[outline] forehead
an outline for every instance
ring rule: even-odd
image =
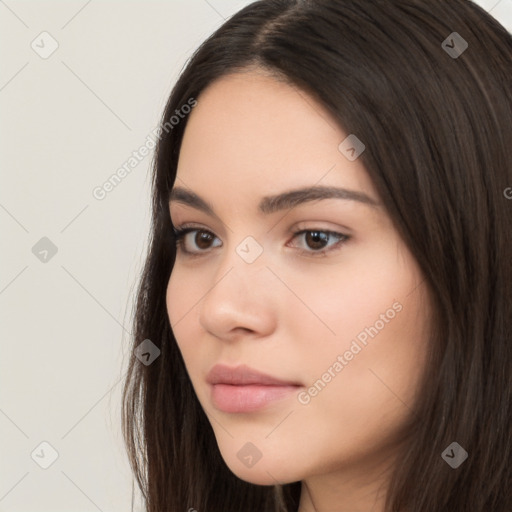
[[[237,191],[241,195],[268,195],[282,190],[319,184],[345,187],[376,195],[361,160],[349,161],[337,148],[347,136],[326,109],[312,97],[298,88],[256,71],[225,75],[214,82],[197,97],[198,104],[189,115],[180,152],[176,184],[189,187],[201,195],[208,196]]]

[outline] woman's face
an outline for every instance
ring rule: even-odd
[[[243,480],[259,484],[295,481],[357,470],[368,476],[394,453],[405,421],[409,418],[425,360],[429,321],[428,302],[421,272],[388,217],[365,170],[352,138],[339,147],[349,134],[343,132],[327,111],[309,95],[258,72],[225,76],[204,91],[190,115],[183,140],[170,208],[173,226],[195,229],[184,235],[168,285],[167,304],[170,322],[196,394],[213,428],[222,455],[230,469]],[[320,186],[317,191],[294,192]]]

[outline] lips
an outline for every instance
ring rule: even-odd
[[[211,389],[211,399],[215,407],[224,412],[233,413],[251,412],[261,409],[275,401],[287,397],[302,385],[296,382],[283,380],[260,372],[245,365],[230,367],[223,365],[215,365],[207,375],[206,380],[209,384]]]
[[[255,384],[256,385],[282,386],[293,385],[300,385],[299,383],[295,382],[281,380],[255,370],[245,365],[234,367],[230,367],[223,365],[215,365],[207,375],[207,382],[213,385],[220,384],[238,385],[238,386]]]

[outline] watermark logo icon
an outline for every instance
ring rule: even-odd
[[[441,46],[453,59],[457,59],[469,46],[466,40],[456,32],[452,32],[443,42]]]
[[[454,469],[458,468],[468,457],[468,453],[456,442],[452,442],[443,452],[440,456]]]
[[[42,263],[46,263],[51,260],[58,250],[57,246],[47,237],[42,237],[32,248],[32,252]]]
[[[146,366],[149,366],[154,360],[158,358],[161,352],[159,348],[149,339],[145,339],[144,341],[137,346],[134,352],[136,357]]]
[[[262,453],[252,442],[247,442],[237,453],[237,457],[243,464],[249,468],[252,468],[262,457]]]
[[[250,264],[254,262],[263,252],[263,247],[251,236],[247,236],[236,248],[236,252],[246,263]]]
[[[365,151],[365,145],[355,134],[351,134],[339,144],[338,149],[349,161],[354,161]]]
[[[43,59],[47,59],[58,49],[59,45],[56,39],[52,35],[45,31],[42,31],[31,43],[31,48]]]
[[[57,451],[49,442],[43,441],[33,450],[31,454],[31,458],[43,469],[47,469],[58,459],[59,455]]]

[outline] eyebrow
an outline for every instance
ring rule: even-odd
[[[263,197],[258,206],[259,211],[265,214],[271,214],[281,210],[290,209],[307,202],[319,200],[332,199],[338,199],[354,201],[373,207],[378,207],[379,203],[364,193],[343,188],[328,186],[312,186],[291,190],[276,195]],[[182,187],[175,187],[170,191],[169,202],[175,201],[190,206],[218,219],[213,207],[210,203],[193,192]]]

